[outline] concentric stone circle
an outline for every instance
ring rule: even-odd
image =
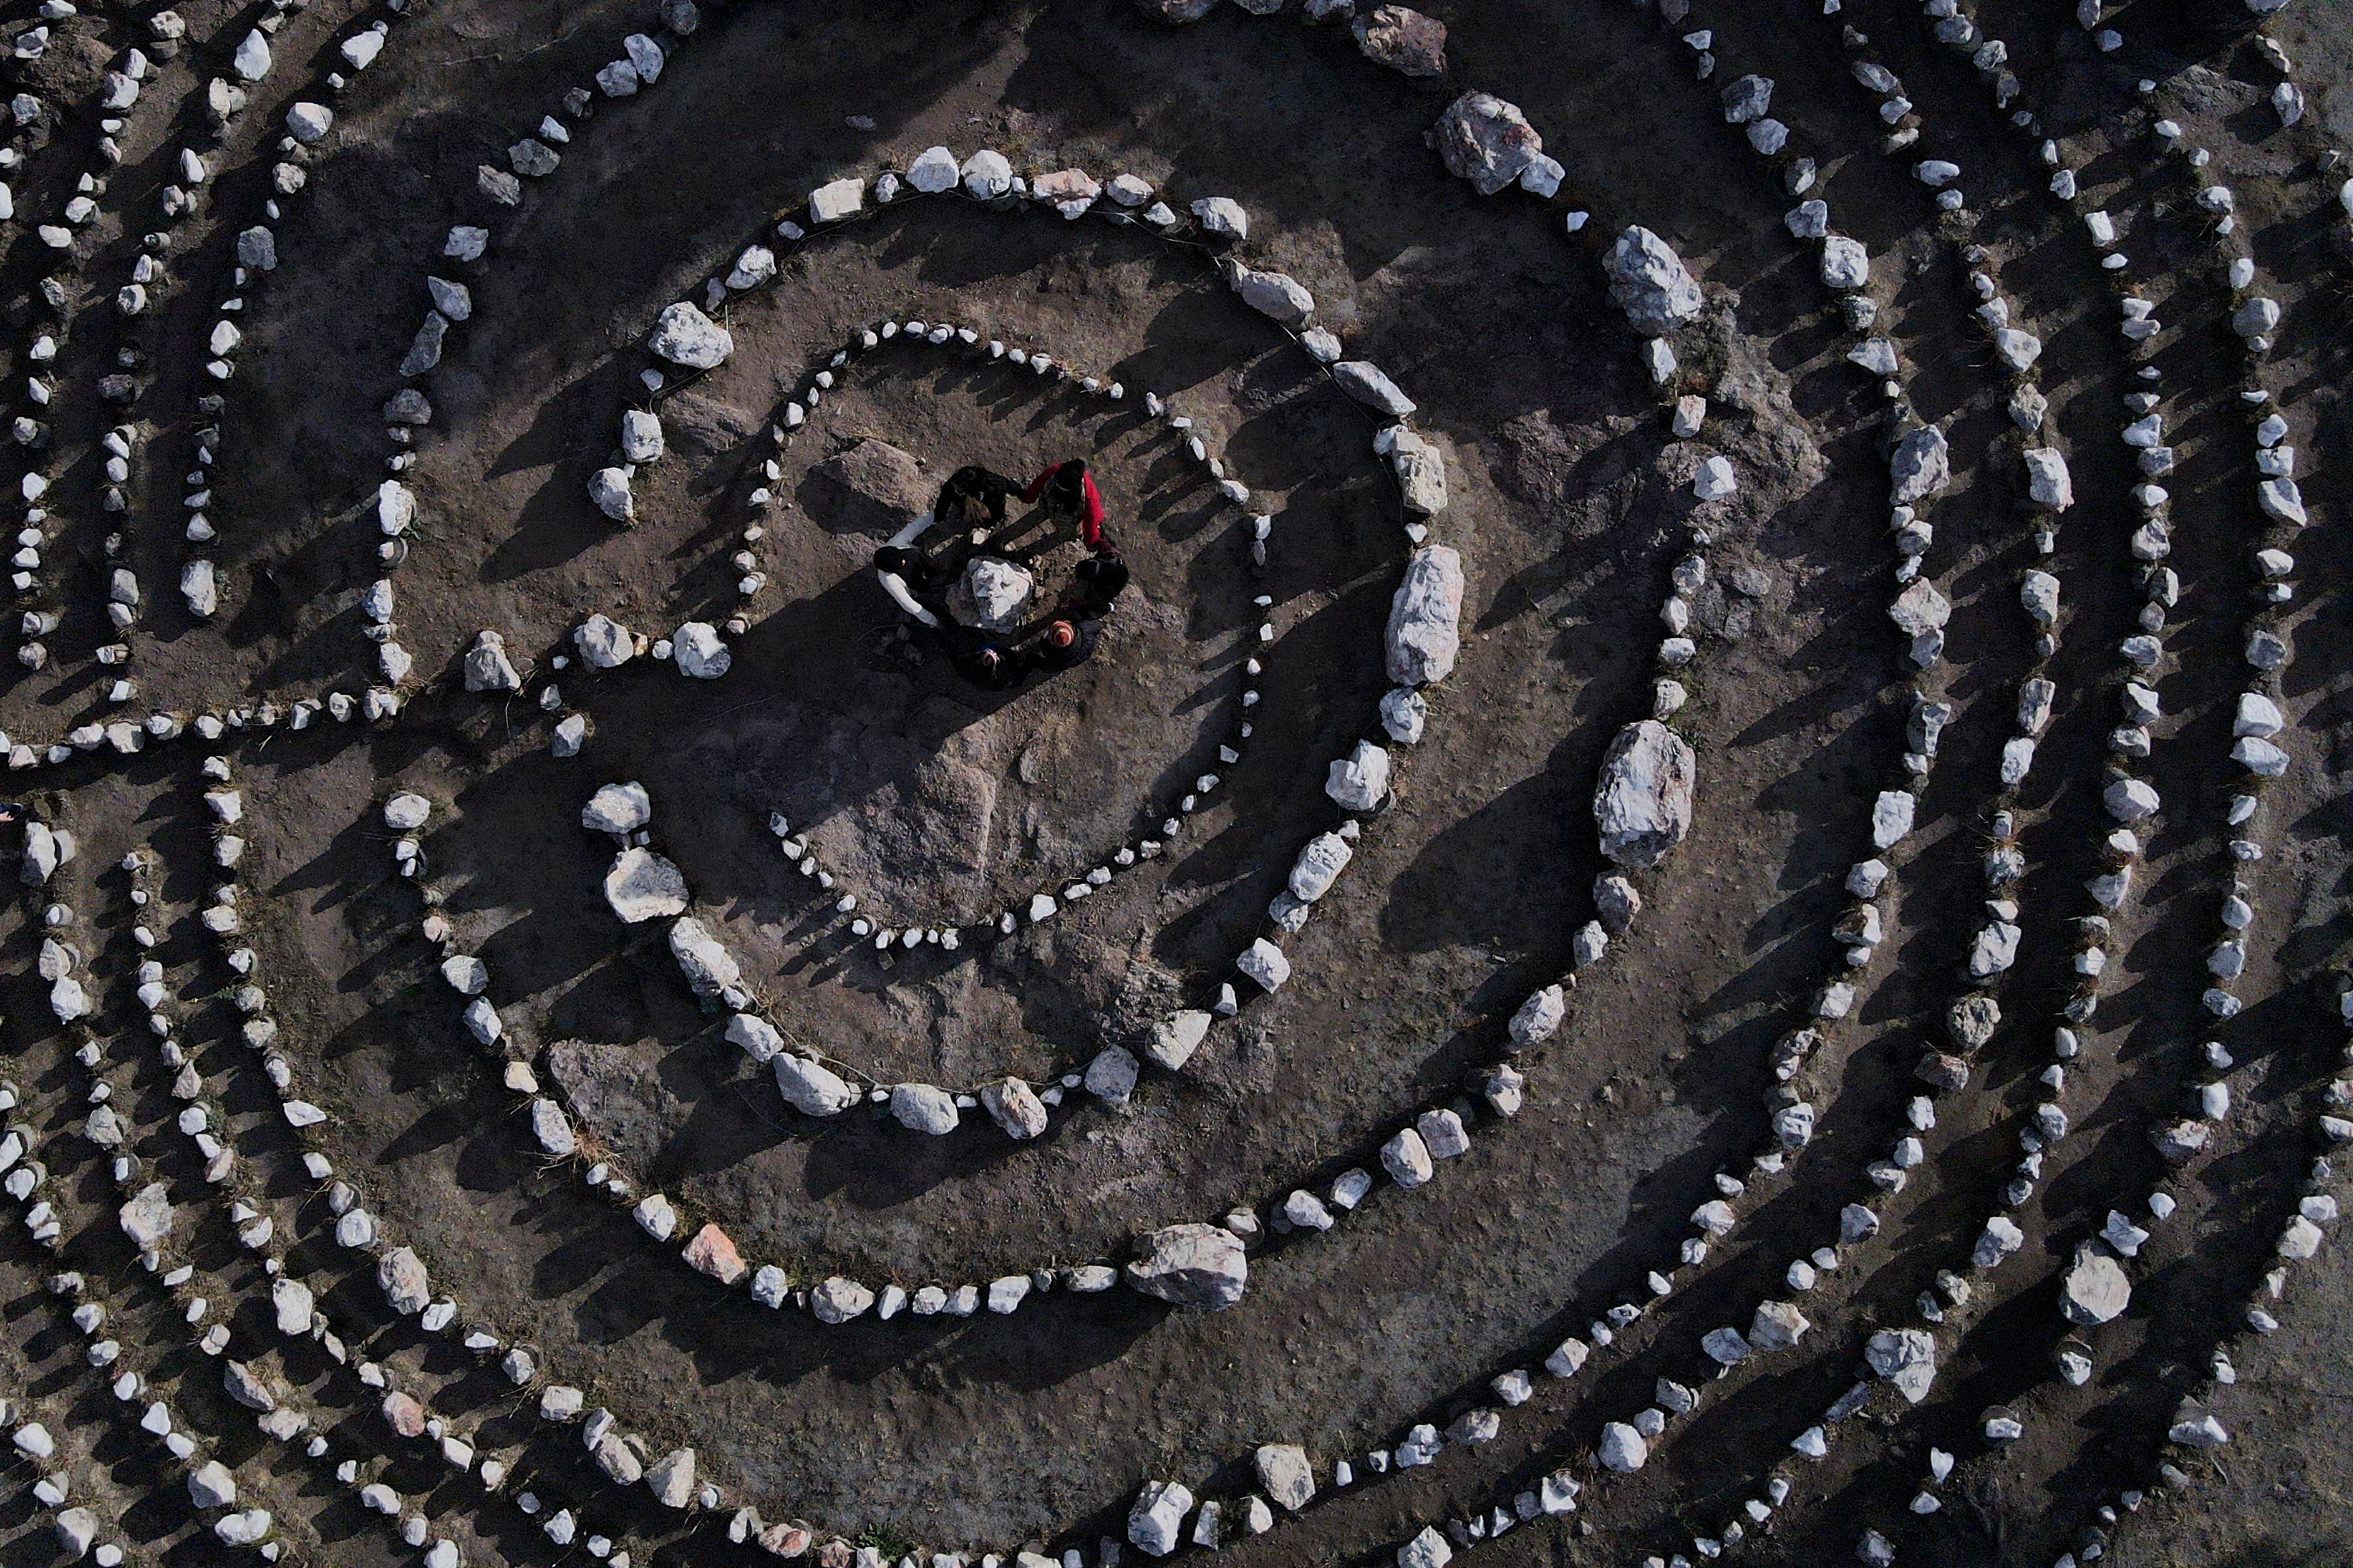
[[[1374,422],[1408,502],[1454,492],[1405,568],[1397,614],[1444,598],[1442,557],[1466,580],[1448,669],[1296,679],[1301,740],[1269,739],[1362,826],[1330,905],[1291,891],[1340,853],[1295,812],[1250,842],[1289,840],[1239,868],[1237,825],[1212,826],[1198,895],[1058,906],[1021,961],[1069,973],[1148,974],[1113,926],[1234,991],[1233,1038],[962,1163],[955,1143],[905,1138],[940,1107],[871,1076],[899,1153],[819,1133],[797,1168],[814,1248],[973,1256],[951,1205],[972,1194],[1043,1236],[1091,1207],[1187,1214],[1197,1229],[967,1283],[888,1369],[859,1364],[888,1295],[844,1273],[793,1284],[818,1325],[770,1331],[634,1258],[637,1228],[757,1297],[754,1270],[666,1186],[749,1123],[664,1121],[645,1175],[582,1143],[534,1010],[501,994],[506,975],[588,1017],[635,984],[649,1013],[745,1034],[742,1001],[685,923],[575,969],[555,926],[500,905],[485,872],[541,843],[515,815],[531,767],[565,773],[568,837],[587,769],[662,701],[703,702],[756,664],[761,597],[807,579],[758,550],[780,531],[724,522],[633,582],[669,583],[660,616],[577,594],[674,517],[598,548],[577,521],[508,541],[577,555],[503,577],[438,460],[491,426],[474,336],[513,302],[487,268],[580,172],[607,118],[708,106],[703,58],[774,40],[677,1],[566,69],[585,85],[469,178],[483,213],[438,214],[423,327],[401,324],[389,477],[335,482],[331,531],[365,561],[338,595],[301,552],[238,553],[281,526],[235,470],[262,426],[289,319],[277,302],[307,263],[298,214],[402,79],[396,11],[381,26],[289,10],[193,36],[60,6],[8,38],[31,102],[8,202],[62,220],[32,230],[61,293],[86,263],[110,277],[94,302],[33,306],[13,766],[37,784],[16,948],[28,959],[8,1094],[9,1194],[27,1222],[10,1268],[46,1280],[74,1337],[27,1343],[6,1371],[18,1451],[44,1467],[42,1529],[104,1563],[206,1531],[266,1561],[339,1555],[303,1489],[353,1497],[385,1546],[438,1568],[577,1545],[815,1554],[829,1564],[1229,1551],[1451,1558],[1577,1550],[1799,1561],[1970,1551],[1986,1527],[1950,1505],[1999,1469],[2041,1478],[2009,1523],[2063,1563],[2158,1549],[2191,1522],[2194,1460],[2261,1427],[2247,1403],[2297,1342],[2337,1215],[2331,1166],[2307,1157],[2349,1137],[2311,825],[2330,795],[2300,728],[2327,625],[2306,606],[2334,565],[2300,286],[2273,281],[2273,213],[2342,210],[2156,77],[2090,91],[2094,119],[2054,139],[2035,116],[2072,90],[2070,51],[2138,64],[2097,5],[2062,18],[2053,58],[1989,35],[1989,17],[1793,19],[1848,53],[1861,129],[1805,90],[1777,30],[1662,0],[1663,38],[1598,33],[1663,68],[1652,127],[1706,128],[1825,290],[1799,312],[1758,289],[1730,218],[1627,203],[1562,89],[1516,83],[1480,24],[1398,7],[1143,6],[1102,37],[1197,69],[1445,78],[1432,102],[1369,110],[1431,143],[1482,205],[1332,220],[1378,254],[1400,233],[1600,263],[1671,439],[1528,377],[1493,334],[1488,385],[1419,348],[1449,341],[1442,261],[1356,279],[1269,210],[1296,203],[1282,177],[1168,207],[1232,242],[1235,293],[1289,324],[1372,405],[1424,405],[1411,423]],[[183,249],[134,235],[43,141],[80,53],[100,166],[152,153],[177,179],[159,213],[237,269],[176,380],[169,344]],[[2328,51],[2284,5],[2247,8],[2269,30],[2227,60],[2249,109],[2306,148],[2306,50]],[[77,1502],[112,1427],[53,1394],[57,1345],[148,1458],[95,1484],[188,1497],[171,1525]],[[1182,174],[1102,179],[1060,156],[1007,161],[1061,217],[1144,211]],[[660,697],[627,674],[574,710],[591,608],[626,609],[670,657]],[[985,1520],[968,1499],[939,1523],[911,1489],[959,1443],[1039,1479]],[[486,1120],[491,1086],[422,1093],[389,1039],[427,1058],[469,1032],[519,1101],[512,1125],[460,1135],[447,1119]],[[822,184],[804,218],[845,215],[974,173],[916,151]],[[273,675],[218,698],[174,645],[225,621],[227,669],[274,595]],[[1324,628],[1382,630],[1393,584],[1334,583],[1290,621],[1311,670]],[[524,1175],[532,1146],[605,1161],[634,1226]],[[955,996],[913,1005],[917,964],[869,971],[871,1033],[923,1039]],[[1535,1200],[1539,1168],[1619,1163],[1630,1213]],[[744,1378],[824,1415],[770,1452],[744,1438]],[[1550,932],[1487,979],[1461,936],[1541,910]],[[1811,691],[1739,645],[1834,650],[1857,672]],[[649,311],[698,299],[723,325],[731,272],[628,290]],[[1218,1016],[1213,991],[1120,999],[1135,1026]],[[1563,741],[1570,783],[1528,770],[1501,713]],[[1087,1287],[1132,1257],[1174,1314]],[[605,446],[543,468],[575,512]],[[1264,1125],[1268,1142],[1225,1168],[1187,1142]],[[1236,1374],[1183,1424],[1138,1402]],[[272,194],[254,223],[226,207],[243,155]],[[659,1107],[717,1034],[639,1076]],[[1567,649],[1609,673],[1582,687],[1531,679]],[[2061,1433],[2110,1420],[2141,1432],[2094,1455]],[[2215,439],[2193,413],[2216,388],[2246,427]],[[976,1418],[1052,1402],[1090,1429]],[[500,1394],[480,1397],[433,1363],[470,1354]],[[1267,417],[1279,400],[1246,375],[1219,390]],[[1552,790],[1549,813],[1501,806],[1507,784]],[[1976,142],[2022,133],[2028,178]],[[1552,555],[1498,542],[1565,519]],[[1541,871],[1512,847],[1570,826]],[[1540,649],[1523,623],[1538,605],[1563,643]],[[842,1213],[892,1214],[843,1247]]]

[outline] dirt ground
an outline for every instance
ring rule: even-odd
[[[517,1503],[535,1485],[662,1563],[765,1561],[726,1528],[744,1505],[900,1554],[1019,1548],[1102,1559],[1145,1479],[1175,1479],[1237,1510],[1261,1443],[1303,1446],[1324,1495],[1260,1538],[1229,1538],[1241,1564],[1394,1562],[1422,1525],[1506,1506],[1567,1467],[1588,1487],[1580,1510],[1457,1554],[1484,1563],[1633,1563],[1695,1550],[1856,1376],[1876,1331],[1968,1253],[2019,1155],[2098,868],[2119,644],[2141,599],[2117,429],[2141,384],[2084,228],[1979,80],[1897,0],[1428,8],[1447,23],[1448,73],[1416,81],[1359,53],[1345,26],[1222,5],[1170,27],[1128,0],[707,6],[657,84],[596,103],[478,262],[443,263],[477,174],[617,53],[653,8],[591,0],[430,0],[336,100],[277,232],[278,268],[246,289],[237,374],[199,413],[234,238],[267,197],[279,117],[375,12],[334,0],[290,13],[148,315],[117,321],[111,304],[163,185],[258,12],[206,4],[125,120],[122,161],[73,259],[53,448],[52,664],[0,689],[0,729],[40,742],[113,712],[90,654],[118,526],[148,604],[135,636],[136,713],[355,689],[375,678],[360,596],[376,576],[384,405],[426,302],[426,272],[463,279],[473,315],[454,328],[402,478],[420,524],[394,578],[398,641],[417,657],[405,710],[376,725],[79,754],[15,786],[79,852],[0,920],[10,1123],[37,1132],[65,1258],[103,1286],[111,1332],[274,1515],[295,1562],[414,1558],[298,1447],[279,1447],[230,1403],[173,1300],[140,1273],[103,1158],[77,1131],[89,1113],[69,1029],[34,965],[45,922],[75,942],[103,1050],[95,1071],[180,1206],[199,1279],[240,1331],[272,1338],[267,1277],[173,1124],[185,1097],[152,1048],[136,964],[163,965],[205,1098],[297,1271],[364,1355],[513,1459],[496,1496],[394,1435],[349,1371],[289,1340],[268,1361],[471,1564],[568,1556]],[[2154,1566],[2352,1561],[2344,1252],[2294,1267],[2279,1333],[2242,1332],[2242,1314],[2318,1156],[2321,1095],[2341,1068],[2348,655],[2335,510],[2353,32],[2318,0],[2266,23],[2311,105],[2284,131],[2265,100],[2280,74],[2221,2],[2125,7],[2102,54],[2059,0],[1984,0],[1973,12],[2124,237],[2160,334],[2180,576],[2146,772],[2165,800],[2026,1236],[1916,1407],[1876,1403],[1736,1555],[1764,1564],[1853,1561],[1867,1528],[1900,1563],[2042,1565],[2101,1539],[2106,1562]],[[735,352],[659,403],[670,445],[618,529],[588,501],[656,316],[848,174],[902,169],[933,143],[1240,201],[1251,232],[1235,254],[1314,291],[1317,321],[1378,363],[1445,455],[1451,498],[1432,539],[1460,551],[1466,582],[1460,667],[1431,692],[1429,733],[1303,931],[1293,980],[1221,1023],[1182,1074],[1151,1071],[1124,1108],[1073,1092],[1036,1141],[791,1113],[670,959],[660,923],[627,927],[602,894],[613,847],[577,818],[599,784],[634,780],[653,800],[652,842],[795,1039],[880,1082],[970,1087],[1012,1071],[1042,1088],[1176,1006],[1207,1006],[1301,847],[1336,823],[1324,769],[1377,725],[1389,598],[1411,549],[1375,420],[1220,280],[1211,251],[1103,221],[958,197],[897,202],[784,252],[776,284],[729,301]],[[533,1142],[396,873],[388,796],[434,803],[423,862],[460,949],[480,955],[514,1058],[533,1063],[602,1153],[804,1283],[980,1284],[1006,1273],[1119,1259],[1182,1223],[1370,1169],[1382,1142],[1467,1091],[1592,911],[1591,794],[1605,748],[1651,705],[1658,618],[1696,523],[1717,583],[1697,605],[1701,655],[1678,725],[1699,759],[1691,834],[1601,964],[1587,971],[1525,1105],[1472,1120],[1472,1149],[1418,1192],[1386,1187],[1330,1233],[1274,1237],[1251,1252],[1248,1294],[1218,1314],[1124,1290],[1035,1295],[1012,1314],[823,1325],[690,1271]],[[1586,1376],[1537,1374],[1498,1440],[1367,1478],[1366,1454],[1494,1403],[1487,1384],[1623,1302],[1767,1142],[1768,1053],[1842,965],[1831,930],[1871,806],[1905,781],[1906,669],[1890,594],[1884,400],[1782,215],[1795,200],[1723,119],[1717,89],[1755,70],[1821,165],[1840,228],[1868,246],[1882,331],[1901,347],[1911,400],[1953,443],[1927,569],[1955,608],[1936,680],[1954,708],[1854,1015],[1818,1057],[1816,1140]],[[1082,455],[1135,571],[1087,664],[997,694],[963,682],[868,570],[874,549],[956,466],[1024,478]],[[2232,305],[2179,161],[2158,157],[2160,113],[2213,151],[2284,309],[2267,384],[2280,390],[2316,524],[2297,539],[2286,779],[2266,789],[2242,1016],[2217,1028],[2199,1010],[2216,910],[2242,623],[2257,591]],[[1741,1366],[1630,1477],[1597,1471],[1599,1426],[1651,1403],[1833,1232],[1915,1090],[1982,921],[1981,872],[2018,681],[2039,669],[2062,694],[2016,804],[2027,940],[2000,994],[2005,1019],[1878,1237],[1805,1298],[1801,1348]],[[660,1454],[683,1445],[727,1505],[679,1513],[606,1486],[568,1429],[547,1434],[491,1362],[395,1317],[298,1151],[198,921],[213,868],[202,754],[227,755],[245,793],[234,877],[313,1147],[414,1247],[464,1321],[528,1348]],[[0,1397],[29,1395],[142,1563],[215,1560],[184,1484],[86,1362],[34,1246],[0,1245]],[[9,387],[48,319],[28,218],[68,193],[97,131],[90,94],[144,10],[52,23],[18,85],[77,106],[27,135],[1,277]],[[1630,222],[1671,239],[1707,288],[1678,387],[1710,398],[1704,433],[1678,440],[1598,265]],[[1985,247],[2042,385],[2079,500],[2038,557],[2004,399],[1959,247]],[[2094,1376],[2071,1388],[2053,1375],[2060,1275],[2113,1209],[2163,1184],[2180,1208],[2136,1263],[2131,1311],[2097,1331]],[[1473,87],[1520,105],[1567,173],[1560,197],[1480,196],[1444,172],[1424,132]],[[767,433],[834,350],[886,318],[969,324],[1127,395],[1116,403],[966,351],[894,342],[851,361],[781,449]],[[635,661],[555,668],[593,612],[649,636],[739,613],[733,557],[767,574],[714,682]],[[99,507],[96,389],[126,346],[146,381],[134,507],[119,523]],[[2203,1041],[2245,1062],[2211,1156],[2169,1178],[2148,1131],[2185,1113]],[[215,416],[220,615],[185,607],[181,476]],[[998,916],[1144,839],[1206,773],[1219,775],[1166,851],[1000,938]],[[1885,125],[1851,77],[1842,24],[1866,33],[1927,130],[1916,152],[1883,156]],[[1263,570],[1213,481],[1141,403],[1167,398],[1274,520]],[[494,629],[531,681],[527,693],[469,695],[456,678],[478,632]],[[54,1561],[48,1520],[19,1485],[0,1503],[0,1557]],[[2058,652],[2039,666],[2017,583],[2031,565],[2061,576]],[[1912,160],[1949,157],[1966,170],[1973,226],[1939,226]],[[834,904],[892,929],[957,926],[971,941],[878,956]],[[2234,1437],[2211,1456],[2165,1442],[2175,1405],[2207,1397]],[[120,860],[161,857],[161,914],[135,915]],[[1690,481],[1702,457],[1729,457],[1744,480],[1704,510]],[[1934,1514],[1913,1510],[1932,1446],[1959,1462]],[[783,813],[838,885],[821,889],[777,848]],[[592,733],[558,758],[547,678]],[[2124,1489],[2152,1490],[2111,1532],[2085,1535]],[[1999,1404],[2025,1434],[1998,1448],[1979,1432]]]

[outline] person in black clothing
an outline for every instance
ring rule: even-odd
[[[1005,522],[1008,498],[1019,493],[1021,486],[978,465],[969,465],[956,470],[941,488],[932,513],[934,525],[968,529],[996,528]]]
[[[1130,570],[1116,547],[1106,539],[1095,553],[1080,562],[1073,570],[1075,584],[1065,602],[1065,610],[1082,616],[1098,617],[1112,612],[1118,595],[1130,581]]]
[[[1031,657],[1026,650],[1008,646],[994,633],[945,619],[932,636],[957,674],[976,687],[991,690],[1007,689],[1019,684],[1030,669]]]
[[[1019,648],[1006,648],[991,644],[971,652],[951,656],[951,666],[965,679],[979,689],[994,690],[1008,689],[1018,685],[1028,676],[1030,656]]]
[[[1055,670],[1069,669],[1088,660],[1095,650],[1100,635],[1101,621],[1094,617],[1065,617],[1054,619],[1042,634],[1032,657],[1039,667]]]
[[[917,548],[885,545],[877,551],[873,563],[878,570],[898,576],[919,601],[931,602],[938,600],[956,574],[956,567],[950,563],[954,554],[936,558]]]

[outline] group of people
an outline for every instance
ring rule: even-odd
[[[1048,468],[1024,487],[977,464],[959,468],[942,487],[926,528],[907,542],[883,546],[874,558],[877,569],[897,578],[927,615],[926,624],[954,668],[975,686],[988,689],[1010,689],[1035,670],[1066,670],[1088,660],[1131,573],[1118,548],[1103,532],[1105,509],[1083,458],[1071,458]],[[1044,617],[1007,632],[965,624],[947,612],[947,593],[976,560],[994,557],[1023,567],[1073,534],[1089,553],[1073,568],[1071,587]],[[1007,529],[1008,503],[1016,499],[1043,509]],[[1044,531],[1024,548],[1012,542],[1034,524]]]

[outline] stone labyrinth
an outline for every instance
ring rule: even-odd
[[[1409,7],[1346,0],[659,0],[37,1],[0,23],[10,102],[0,174],[16,662],[0,705],[20,895],[4,921],[0,1392],[9,1563],[822,1563],[823,1568],[1092,1568],[1220,1552],[1245,1564],[2323,1563],[2353,1555],[2342,1202],[2353,1109],[2338,493],[2353,209],[2353,32],[2321,0],[1775,0]],[[945,477],[975,462],[1019,480],[1083,457],[1132,574],[1087,661],[984,690],[878,549],[921,535]],[[1082,552],[1018,500],[1043,612]]]

